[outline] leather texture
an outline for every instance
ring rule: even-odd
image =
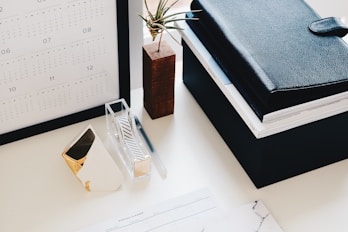
[[[308,26],[313,22],[321,19],[317,13],[302,0],[249,0],[245,1],[235,0],[192,0],[191,9],[200,9],[204,11],[188,15],[188,17],[200,17],[199,21],[187,20],[189,25],[247,101],[261,119],[264,114],[284,108],[348,90],[348,48],[346,43],[340,38],[336,36],[317,36],[310,31]]]

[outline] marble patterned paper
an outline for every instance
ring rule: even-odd
[[[250,232],[281,232],[283,231],[272,215],[263,203],[262,201],[258,200],[246,204],[234,209],[230,212],[224,214],[224,215],[214,219],[205,226],[201,231],[208,232],[216,231],[223,232],[227,231]]]
[[[265,206],[262,201],[258,200],[242,205],[227,212],[220,211],[203,220],[192,220],[188,223],[177,228],[176,227],[177,231],[186,232],[235,232],[283,232],[282,228],[281,228],[267,208]]]

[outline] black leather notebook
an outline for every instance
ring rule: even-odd
[[[249,104],[261,120],[265,114],[310,101],[340,93],[348,90],[348,45],[334,32],[339,31],[338,35],[342,36],[342,30],[334,25],[321,20],[320,16],[302,0],[250,0],[246,1],[234,0],[192,0],[191,9],[200,9],[204,11],[187,15],[191,17],[199,17],[199,21],[187,20],[188,24],[198,37]],[[310,24],[315,26],[327,33],[315,33],[310,30]]]

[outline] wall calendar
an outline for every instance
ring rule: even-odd
[[[122,98],[120,88],[123,84],[120,80],[119,59],[120,53],[118,47],[120,41],[125,40],[119,36],[120,20],[128,29],[128,14],[122,15],[123,19],[119,18],[118,12],[127,5],[118,4],[116,0],[71,0],[67,1],[57,0],[13,0],[0,2],[0,145],[5,143],[98,115],[103,113],[100,109],[106,102]],[[127,43],[121,52],[128,53]],[[125,54],[124,59],[128,59],[129,54]],[[125,73],[125,78],[129,78],[129,74]],[[98,109],[98,113],[92,111]]]

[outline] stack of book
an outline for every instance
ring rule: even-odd
[[[187,21],[188,25],[180,24],[186,29],[182,32],[184,51],[184,82],[193,94],[257,186],[263,186],[348,157],[348,150],[341,138],[347,135],[348,119],[346,113],[348,108],[348,46],[341,37],[345,34],[345,26],[336,18],[323,19],[309,6],[301,0],[296,0],[289,3],[285,0],[247,1],[228,0],[224,1],[204,0],[193,0],[190,8],[203,10],[188,17],[199,17],[198,21]],[[255,159],[261,164],[260,171],[256,166]],[[216,105],[212,107],[205,103],[213,101]],[[323,33],[314,30],[324,28]],[[262,167],[268,171],[261,171]],[[280,171],[280,175],[275,170]]]

